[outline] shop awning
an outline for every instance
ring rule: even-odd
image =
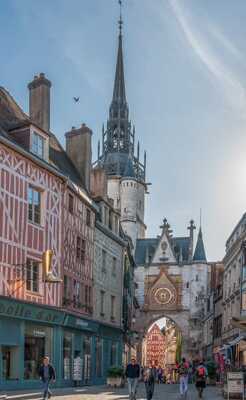
[[[236,317],[232,318],[231,322],[232,326],[237,327],[235,328],[239,328],[246,331],[246,317],[236,318],[234,318]]]
[[[236,345],[239,344],[240,341],[245,340],[246,340],[245,336],[243,335],[241,335],[239,336],[233,340],[228,343],[229,346],[231,347]]]

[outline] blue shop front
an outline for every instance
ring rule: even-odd
[[[75,385],[92,385],[105,383],[108,367],[122,364],[122,333],[120,329],[115,328],[101,324],[96,321],[78,317],[53,307],[37,305],[0,296],[0,389],[23,389],[40,387],[39,368],[44,355],[49,356],[56,370],[56,386],[61,387]]]

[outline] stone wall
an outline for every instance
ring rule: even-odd
[[[123,247],[109,236],[97,228],[95,229],[95,248],[94,261],[95,259],[93,275],[94,273],[94,319],[116,326],[121,326],[122,320],[122,298],[123,276]],[[111,296],[115,296],[115,320],[112,322],[111,315]],[[104,300],[104,317],[101,313],[101,291],[105,291]],[[105,271],[103,268],[102,251],[106,251],[106,266]],[[116,258],[116,267],[114,271],[113,258]]]

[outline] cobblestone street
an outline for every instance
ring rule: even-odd
[[[85,388],[71,389],[55,390],[52,399],[57,400],[128,400],[127,389],[117,390],[111,390],[106,387],[100,387],[94,386]],[[156,385],[156,388],[153,400],[176,400],[180,399],[177,385]],[[17,400],[42,400],[41,393],[37,391],[34,391],[29,393],[9,393],[6,399]],[[212,387],[208,387],[205,392],[204,399],[207,400],[221,400],[222,398],[219,389]],[[194,400],[198,398],[194,387],[190,386],[189,391],[189,395],[187,396],[187,400]],[[145,398],[144,386],[140,385],[138,392],[137,400],[144,400]]]

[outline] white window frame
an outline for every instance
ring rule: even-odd
[[[33,186],[29,184],[28,189],[28,221],[34,224],[41,225],[42,223],[42,191],[41,191]],[[33,192],[38,193],[39,197],[39,220],[37,221],[35,221],[35,204],[33,196]],[[32,204],[32,211],[31,209],[32,214],[31,219],[29,214],[30,204]],[[29,201],[30,197],[29,195],[30,193],[30,189],[32,192],[32,203]]]
[[[26,290],[33,293],[40,294],[40,263],[36,260],[31,259],[27,259],[26,268]],[[34,277],[36,273],[37,275],[37,291],[34,284],[34,281],[35,283]],[[36,266],[37,267],[37,271],[35,273],[34,268],[34,266],[36,270]]]
[[[35,130],[33,130],[31,136],[31,152],[36,155],[40,158],[44,159],[45,157],[45,149],[46,139]]]

